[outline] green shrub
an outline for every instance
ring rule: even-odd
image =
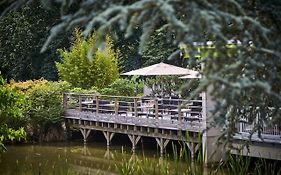
[[[140,80],[138,83],[138,81],[134,79],[130,80],[126,79],[119,79],[115,81],[106,88],[101,89],[100,92],[101,94],[105,95],[109,95],[126,96],[136,96],[140,94],[142,92],[143,84]]]
[[[98,88],[97,88],[94,86],[89,89],[85,89],[77,87],[70,89],[70,92],[83,93],[97,93],[98,92]]]
[[[110,37],[106,37],[105,49],[94,48],[97,39],[95,33],[92,34],[92,36],[85,40],[82,39],[81,33],[76,29],[75,35],[75,39],[69,51],[64,49],[60,49],[59,52],[62,58],[62,63],[57,62],[56,66],[58,70],[60,78],[70,83],[75,87],[87,89],[93,86],[100,88],[104,88],[110,84],[119,77],[118,62],[119,52],[113,50],[113,45],[112,41]]]
[[[64,81],[54,82],[49,81],[43,79],[39,80],[31,80],[24,82],[11,82],[10,87],[25,95],[26,99],[26,103],[22,108],[23,112],[23,116],[28,120],[25,125],[26,130],[33,135],[37,136],[43,140],[48,133],[50,129],[61,129],[62,123],[62,116],[61,118],[63,112],[62,97],[63,92],[69,91],[70,87],[70,84]]]
[[[4,151],[2,150],[5,149],[4,142],[8,141],[19,140],[25,138],[26,134],[21,124],[20,123],[24,120],[21,109],[25,102],[25,98],[14,90],[8,86],[7,86],[5,81],[3,79],[1,75],[0,77],[0,151]]]
[[[29,117],[31,126],[34,133],[40,135],[38,136],[47,134],[50,128],[61,128],[61,123],[63,120],[62,116],[63,112],[62,97],[62,93],[68,89],[69,85],[64,82],[49,82],[39,86],[35,86],[28,90],[26,94],[30,104],[28,108],[26,108],[26,113]]]

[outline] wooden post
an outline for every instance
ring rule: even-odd
[[[135,148],[141,137],[142,136],[137,136],[137,137],[134,135],[129,135],[128,133],[128,136],[132,144],[132,149],[134,153]]]
[[[202,122],[203,126],[202,126],[205,131],[203,132],[202,141],[202,151],[203,157],[205,160],[205,164],[208,165],[213,164],[211,163],[216,163],[224,159],[227,151],[227,147],[224,147],[223,144],[217,144],[219,139],[221,135],[222,127],[218,125],[213,126],[214,122],[214,116],[212,112],[215,107],[216,102],[215,100],[211,94],[213,90],[214,90],[212,86],[207,87],[207,91],[202,93]]]
[[[169,142],[169,140],[167,139],[159,138],[155,138],[157,142],[157,144],[158,144],[160,148],[160,151],[161,157],[164,153],[164,151],[166,147]]]
[[[194,162],[195,155],[198,150],[199,150],[200,145],[201,144],[192,142],[188,143],[190,142],[185,142],[191,153],[191,157]]]
[[[103,133],[106,139],[107,143],[107,147],[111,146],[110,145],[110,143],[115,133],[112,133],[108,131],[103,131]]]
[[[117,96],[115,99],[115,100],[114,108],[115,112],[116,117],[118,114],[118,110],[119,106]]]
[[[138,117],[137,102],[137,98],[134,98],[134,111],[135,117]]]
[[[96,115],[98,115],[99,111],[99,98],[97,94],[96,96]]]
[[[159,99],[155,98],[155,117],[157,120],[159,116],[158,111],[159,113],[158,106],[158,100]]]
[[[182,121],[182,117],[181,106],[181,101],[179,99],[178,104],[178,117],[179,121]]]
[[[65,111],[67,108],[67,104],[68,100],[67,102],[68,98],[68,95],[65,93],[63,93],[63,106]]]
[[[79,111],[82,111],[82,98],[80,93],[78,97],[79,101]]]
[[[83,137],[84,143],[85,145],[87,141],[87,139],[91,131],[90,129],[86,130],[88,129],[82,129],[81,127],[80,131]]]
[[[92,112],[95,111],[95,110],[96,106],[95,108],[96,104],[95,102],[94,104],[94,100],[96,100],[96,94],[94,94],[93,97],[93,104],[92,108],[93,106]]]

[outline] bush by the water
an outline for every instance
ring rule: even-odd
[[[22,117],[15,120],[12,117],[8,122],[15,128],[24,127],[27,134],[29,140],[36,141],[48,141],[63,140],[63,113],[62,96],[64,92],[91,93],[99,93],[107,95],[134,96],[139,94],[142,87],[142,83],[135,80],[118,79],[106,88],[98,90],[99,89],[93,86],[91,89],[74,88],[66,81],[53,82],[42,79],[39,80],[31,80],[20,82],[10,81],[9,88],[21,95],[25,100],[25,101],[18,110],[21,111],[21,115]]]
[[[62,116],[63,112],[62,97],[62,93],[70,89],[70,85],[66,82],[61,81],[59,82],[53,82],[41,79],[43,80],[31,80],[24,82],[11,82],[10,86],[18,92],[24,94],[26,98],[26,103],[23,109],[22,107],[23,115],[28,119],[24,126],[25,127],[29,137],[33,140],[39,141],[62,140],[62,123],[63,119]]]
[[[21,108],[24,106],[25,101],[24,96],[21,95],[17,93],[12,88],[8,87],[1,75],[0,76],[0,152],[6,149],[3,143],[9,141],[24,139],[26,134],[22,126],[22,123],[24,123],[25,119],[23,116]]]

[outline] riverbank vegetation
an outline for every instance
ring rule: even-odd
[[[22,110],[21,110],[23,106],[24,106],[26,102],[24,96],[21,95],[17,93],[12,89],[6,85],[6,83],[0,75],[0,129],[0,152],[6,149],[4,145],[5,142],[17,140],[19,141],[25,139],[26,133],[23,127],[18,122],[18,121],[25,120]]]
[[[99,93],[111,95],[120,95],[137,96],[141,91],[142,83],[135,80],[128,80],[118,79],[112,83],[107,87],[99,89],[97,88],[84,89],[71,86],[69,82],[63,81],[54,82],[42,79],[33,81],[31,80],[20,82],[10,81],[10,84],[6,84],[2,78],[1,94],[1,98],[6,99],[5,101],[1,101],[1,117],[2,124],[1,133],[3,133],[3,138],[1,138],[2,143],[8,140],[23,139],[27,139],[27,141],[37,142],[48,141],[58,141],[65,140],[63,125],[63,106],[62,102],[63,96],[63,92],[95,93],[99,94]]]
[[[221,139],[228,145],[237,131],[236,124],[241,121],[253,126],[250,136],[254,133],[261,133],[265,124],[277,126],[280,133],[281,113],[281,30],[280,26],[281,18],[281,3],[277,0],[252,0],[246,1],[232,0],[218,1],[190,0],[166,1],[162,0],[110,1],[99,0],[93,1],[65,1],[5,0],[0,3],[0,122],[0,145],[1,151],[5,149],[4,143],[14,142],[63,140],[62,105],[62,92],[70,91],[81,92],[92,92],[110,95],[138,96],[144,83],[138,79],[120,79],[120,73],[162,61],[185,67],[189,66],[200,70],[204,77],[193,87],[185,86],[182,94],[187,97],[191,96],[191,91],[202,92],[213,86],[212,95],[216,101],[215,108],[212,112],[216,119],[216,125],[220,125],[223,129]],[[239,162],[238,157],[229,158],[230,164],[223,165],[229,172],[238,173],[245,173],[248,162]],[[120,171],[126,173],[147,173],[140,169],[142,162],[131,162],[127,162]],[[266,166],[261,163],[252,171],[258,174],[262,172],[271,172],[272,166]],[[180,83],[176,81],[166,86],[167,94],[172,94],[170,86],[179,88]],[[202,47],[212,49],[217,51],[204,53],[204,58],[198,59],[198,55],[202,55]],[[171,173],[166,166],[158,171],[165,174]],[[229,54],[229,42],[237,47],[231,48],[233,54]],[[151,84],[161,81],[154,78]],[[75,30],[78,25],[82,31]]]

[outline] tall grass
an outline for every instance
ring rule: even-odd
[[[145,157],[141,160],[137,159],[133,160],[122,159],[122,163],[116,167],[118,171],[121,175],[139,175],[143,174],[152,175],[171,175],[169,174],[178,175],[225,175],[223,174],[232,175],[281,175],[281,169],[280,162],[272,162],[265,159],[253,159],[253,158],[240,155],[235,155],[228,153],[225,160],[220,162],[211,168],[206,168],[203,155],[201,148],[194,158],[194,160],[191,159],[191,154],[188,148],[185,144],[181,142],[179,150],[173,143],[172,148],[173,152],[171,157],[167,154],[166,156],[161,158],[163,160],[158,162],[153,162]],[[187,138],[189,137],[187,134]]]

